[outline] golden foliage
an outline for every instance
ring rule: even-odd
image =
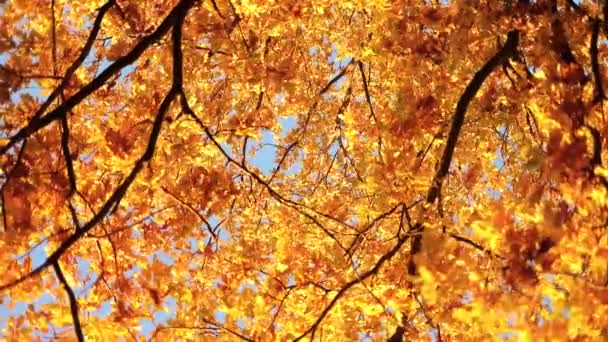
[[[0,236],[0,317],[1,336],[8,339],[169,340],[392,340],[608,340],[608,164],[608,127],[603,112],[608,1],[473,1],[354,0],[342,1],[185,0],[31,1],[0,1],[0,146],[2,225]]]

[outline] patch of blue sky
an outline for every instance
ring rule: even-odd
[[[193,237],[187,238],[187,240],[189,246],[189,252],[193,253],[199,250],[199,240]]]
[[[546,295],[541,297],[541,302],[543,306],[547,311],[547,312],[552,313],[554,312],[554,305],[552,300],[548,295],[547,297]]]
[[[230,233],[227,231],[223,229],[220,229],[218,233],[218,237],[220,241],[225,243],[231,241],[232,238]]]
[[[497,200],[501,199],[502,197],[502,191],[498,189],[487,187],[486,188],[486,192],[492,199]]]
[[[137,265],[133,265],[132,267],[125,272],[125,276],[129,278],[131,278],[135,276],[135,274],[141,274],[142,269],[138,266]]]
[[[226,321],[227,315],[226,313],[222,311],[216,310],[214,313],[214,319],[219,323],[224,324]]]
[[[357,338],[358,342],[372,342],[374,341],[373,334],[366,332],[359,332]]]
[[[277,146],[277,142],[274,137],[274,133],[269,130],[261,130],[261,139],[254,141],[255,144],[259,145],[258,149],[253,157],[249,158],[248,162],[260,169],[264,175],[268,176],[273,172],[276,167],[276,161],[277,153],[284,153],[282,150],[279,152]],[[279,123],[281,127],[281,136],[282,138],[286,137],[291,130],[297,126],[297,119],[295,116],[279,117]],[[299,160],[287,170],[286,174],[293,174],[298,172],[301,168],[301,157]],[[247,147],[249,152],[251,147]],[[298,153],[293,151],[290,153]]]
[[[467,290],[463,293],[461,300],[461,303],[464,304],[469,304],[473,301],[474,297],[473,291]]]
[[[162,263],[168,266],[171,266],[175,264],[175,261],[173,257],[161,250],[156,251],[147,257],[147,260],[150,265],[152,263],[154,258],[156,258]]]
[[[270,175],[274,168],[275,168],[274,161],[276,153],[275,140],[272,131],[268,130],[262,130],[261,135],[261,139],[255,142],[261,145],[261,146],[256,152],[254,156],[248,159],[248,162],[257,167],[261,170],[263,174],[267,176]],[[249,149],[252,147],[248,147],[248,151]]]
[[[350,57],[338,58],[338,47],[333,43],[332,42],[331,49],[331,53],[329,57],[328,55],[328,62],[332,64],[335,71],[338,71],[351,62],[352,58],[353,57]]]
[[[137,335],[142,336],[148,339],[151,337],[152,333],[156,327],[156,325],[154,321],[146,318],[147,319],[142,319],[138,322],[141,328],[140,332]]]
[[[242,293],[247,289],[249,289],[255,292],[256,290],[257,292],[257,286],[253,284],[248,281],[242,281],[239,285],[239,289],[238,287],[237,291],[240,295]]]
[[[498,339],[503,340],[517,340],[519,335],[518,334],[517,332],[509,331],[504,331],[506,332],[502,332],[497,335]]]
[[[495,153],[496,157],[492,160],[492,162],[497,169],[501,169],[503,168],[505,164],[505,160],[501,150],[502,149],[498,148]]]
[[[91,315],[95,316],[101,319],[108,317],[112,312],[113,311],[112,306],[114,302],[114,299],[108,299],[104,301],[103,301],[98,308],[91,311]]]
[[[235,321],[236,325],[241,329],[247,329],[247,325],[244,319],[240,318]]]
[[[297,123],[297,117],[295,116],[286,116],[288,117],[283,117],[279,118],[279,123],[281,126],[281,137],[284,138],[288,135],[291,130],[296,127]]]
[[[154,321],[157,325],[160,324],[165,324],[171,319],[176,318],[177,306],[177,300],[172,296],[168,296],[163,299],[162,305],[166,310],[158,310],[153,313]]]
[[[439,341],[439,330],[435,328],[430,328],[428,332],[429,337],[430,337],[432,342],[436,342]]]
[[[28,302],[18,301],[13,301],[10,296],[6,295],[1,299],[0,304],[0,330],[6,327],[7,322],[8,318],[13,317],[23,316],[28,309],[28,305],[32,305],[34,310],[40,310],[43,305],[52,303],[56,303],[56,298],[48,294],[44,293],[37,298],[33,300]]]
[[[261,271],[259,271],[257,277],[259,282],[264,282],[267,278],[268,277],[267,274]]]
[[[291,153],[297,153],[296,161],[285,171],[285,175],[293,175],[298,173],[302,170],[304,157],[304,154],[299,152],[299,150],[295,150],[295,151]]]
[[[30,80],[27,85],[14,92],[10,94],[11,101],[15,103],[19,103],[21,99],[22,95],[26,94],[32,96],[38,100],[42,101],[46,100],[46,97],[42,96],[42,89],[38,83],[34,80]]]

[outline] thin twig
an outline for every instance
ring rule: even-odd
[[[394,255],[398,253],[401,248],[409,238],[409,235],[399,238],[397,242],[393,248],[379,258],[375,265],[370,269],[362,274],[358,277],[350,281],[343,286],[332,299],[330,302],[322,311],[315,322],[305,331],[293,341],[300,341],[308,335],[311,334],[310,341],[314,340],[315,333],[321,323],[336,304],[340,298],[344,296],[351,288],[375,274],[380,270],[384,263],[390,260]]]

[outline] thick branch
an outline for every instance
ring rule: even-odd
[[[71,314],[75,332],[79,342],[84,342],[85,340],[80,321],[79,316],[78,307],[78,303],[75,295],[72,289],[68,283],[60,267],[58,260],[53,263],[54,270],[59,280],[63,286],[69,298]]]
[[[434,203],[436,199],[441,196],[441,187],[444,180],[448,174],[460,132],[465,120],[465,117],[468,106],[475,96],[485,80],[494,70],[510,58],[516,55],[519,42],[519,31],[513,30],[508,33],[507,40],[500,50],[484,64],[482,68],[476,72],[473,78],[458,101],[449,132],[447,142],[440,161],[439,166],[435,174],[427,194],[426,201],[430,204]],[[410,255],[410,259],[408,263],[408,274],[412,275],[416,275],[416,268],[414,256],[419,253],[422,248],[422,236],[419,234],[412,239]],[[420,223],[420,232],[424,231],[424,227]]]
[[[600,65],[598,59],[598,42],[600,27],[600,20],[596,19],[593,22],[591,39],[590,46],[590,53],[594,83],[594,96],[593,100],[595,104],[596,103],[602,101],[605,97],[602,81]]]
[[[439,167],[435,174],[427,195],[427,202],[432,203],[437,199],[444,179],[448,173],[461,129],[464,123],[467,109],[469,104],[476,95],[485,80],[495,68],[499,66],[509,58],[515,55],[517,46],[519,42],[519,33],[516,29],[508,33],[507,40],[503,47],[489,60],[488,60],[480,70],[476,72],[473,78],[458,101],[448,136],[447,142],[441,158]]]
[[[169,108],[170,104],[177,94],[172,88],[165,98],[158,111],[145,153],[137,162],[127,177],[118,187],[93,218],[60,244],[58,248],[50,255],[44,263],[27,274],[9,283],[0,286],[0,291],[19,284],[28,279],[39,274],[54,263],[73,245],[89,231],[103,220],[122,199],[130,186],[144,166],[152,157],[164,117]]]
[[[76,191],[76,175],[74,170],[73,163],[69,146],[69,129],[67,117],[63,116],[61,119],[62,126],[61,145],[63,154],[66,164],[67,173],[69,182],[69,188],[67,197],[71,197]]]
[[[182,87],[181,78],[175,78],[171,88],[165,97],[160,106],[154,121],[146,149],[129,174],[104,204],[100,210],[84,225],[60,244],[58,248],[48,257],[44,263],[25,275],[11,282],[0,286],[0,291],[17,285],[28,279],[33,277],[39,274],[47,268],[57,262],[62,255],[72,246],[116,208],[139,173],[147,163],[152,159],[166,113],[167,113],[173,100],[178,96]],[[170,15],[171,19],[167,18],[161,25],[162,27],[169,20],[169,24],[181,30],[182,24],[188,11],[194,3],[194,1],[183,0],[172,11]],[[174,68],[180,68],[179,72],[174,72],[174,77],[181,75],[181,65],[174,64]],[[180,47],[182,42],[177,42]],[[112,67],[111,65],[106,71]]]
[[[358,61],[358,65],[360,73],[362,78],[366,100],[368,104],[370,111],[370,117],[374,118],[375,121],[377,119],[376,118],[372,103],[368,85],[365,74],[364,69],[363,63],[360,61]]]
[[[9,142],[4,146],[0,148],[0,154],[4,154],[16,143],[21,140],[26,138],[55,121],[65,116],[68,112],[95,91],[104,85],[106,81],[125,67],[133,63],[153,44],[160,40],[176,22],[183,10],[187,10],[194,4],[195,0],[181,0],[154,32],[146,36],[129,52],[125,55],[119,58],[102,72],[95,78],[63,103],[43,117],[35,117],[23,128],[10,138]]]

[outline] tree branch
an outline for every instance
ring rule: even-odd
[[[439,163],[439,167],[434,176],[425,201],[429,204],[434,203],[441,195],[441,189],[443,181],[448,174],[458,139],[465,120],[466,112],[470,103],[474,98],[487,77],[491,74],[493,70],[500,66],[511,57],[517,55],[517,47],[519,43],[519,30],[513,30],[508,33],[506,42],[498,52],[484,64],[482,68],[476,72],[473,78],[466,88],[456,105],[455,113],[452,119],[451,125],[446,145]],[[422,247],[422,236],[420,234],[412,238],[410,255],[410,259],[408,263],[408,272],[411,276],[416,274],[416,268],[414,256],[419,253]],[[424,229],[424,226],[419,224],[421,233]]]
[[[101,28],[101,25],[104,17],[110,8],[115,4],[116,0],[108,0],[99,10],[99,12],[94,22],[88,38],[83,47],[80,54],[67,70],[60,83],[52,92],[47,99],[35,113],[34,118],[41,117],[57,97],[62,94],[63,90],[65,89],[74,73],[84,61],[89,54],[92,47]],[[54,25],[55,19],[53,10],[53,46],[54,44],[53,53],[53,60],[56,61],[55,34],[55,29]],[[54,62],[54,71],[56,71],[56,66]]]
[[[63,154],[66,164],[67,173],[69,182],[69,188],[67,196],[68,198],[72,196],[77,190],[76,185],[76,175],[74,170],[73,163],[69,146],[69,130],[68,121],[66,116],[61,118],[62,129],[61,140],[61,146]]]
[[[598,57],[598,41],[601,21],[598,19],[594,19],[592,25],[592,32],[589,52],[590,52],[593,76],[595,89],[594,94],[593,102],[596,103],[600,102],[605,99],[605,94],[603,89],[601,71],[599,62]]]
[[[483,66],[474,76],[457,103],[456,109],[452,121],[446,145],[441,158],[439,167],[435,174],[426,199],[428,203],[433,203],[439,195],[444,178],[447,176],[462,126],[463,126],[467,109],[469,104],[476,95],[485,80],[495,68],[501,65],[506,60],[516,54],[516,49],[519,42],[519,33],[516,29],[508,33],[507,40],[503,47],[489,60]]]
[[[16,143],[26,138],[64,116],[77,105],[95,91],[104,85],[106,81],[125,67],[133,63],[153,44],[160,40],[169,30],[175,23],[179,16],[183,11],[188,9],[194,4],[195,0],[181,0],[173,9],[153,33],[146,36],[135,45],[133,49],[110,65],[95,78],[63,103],[46,115],[41,117],[34,116],[28,124],[11,137],[6,145],[0,148],[0,154],[4,154]]]
[[[84,342],[85,340],[80,321],[79,316],[78,302],[72,289],[67,282],[59,264],[58,260],[53,261],[53,267],[56,274],[59,280],[62,284],[67,294],[69,299],[72,319],[75,333],[79,342]]]
[[[161,185],[161,189],[171,197],[182,205],[184,206],[192,212],[206,226],[208,231],[214,240],[217,240],[218,236],[211,225],[205,217],[201,214],[190,204],[175,194],[165,187]]]
[[[8,283],[0,285],[0,291],[10,288],[19,284],[26,280],[39,274],[47,268],[57,262],[62,255],[66,253],[68,249],[78,241],[117,207],[131,185],[146,163],[152,159],[164,120],[165,116],[169,109],[172,102],[179,94],[182,87],[181,69],[182,65],[175,62],[174,57],[174,69],[180,69],[172,71],[174,77],[172,86],[162,102],[156,115],[150,135],[147,146],[143,154],[137,161],[129,174],[95,215],[79,229],[62,242],[47,258],[42,264],[30,272]],[[187,13],[194,3],[194,0],[182,0],[171,12],[170,16],[161,24],[161,28],[164,24],[171,25],[164,30],[166,32],[172,25],[176,31],[181,29]],[[181,37],[181,31],[179,34],[173,33],[173,44],[180,46],[177,60],[181,62],[181,41],[174,40]],[[135,58],[139,56],[149,45],[144,45],[140,42],[140,51]],[[156,32],[151,35],[152,36],[163,30],[159,27]],[[103,74],[113,67],[109,66]],[[150,35],[145,39],[151,40]],[[173,53],[177,52],[174,46]],[[154,39],[160,39],[161,35]],[[134,50],[128,55],[132,55]],[[117,65],[118,61],[112,65]],[[118,60],[122,60],[126,57],[124,57]]]
[[[385,262],[389,261],[401,248],[408,239],[410,235],[406,235],[401,237],[400,237],[394,247],[385,254],[381,256],[373,267],[358,277],[345,284],[338,292],[330,302],[323,310],[313,325],[294,340],[295,341],[301,340],[309,334],[311,334],[310,341],[314,340],[315,333],[321,323],[338,301],[342,297],[346,294],[346,292],[356,285],[364,281],[378,272]]]
[[[366,98],[370,111],[370,117],[377,121],[376,118],[372,103],[370,94],[369,92],[368,83],[366,79],[363,64],[361,61],[358,61],[358,65],[359,69],[363,82],[364,90]]]

